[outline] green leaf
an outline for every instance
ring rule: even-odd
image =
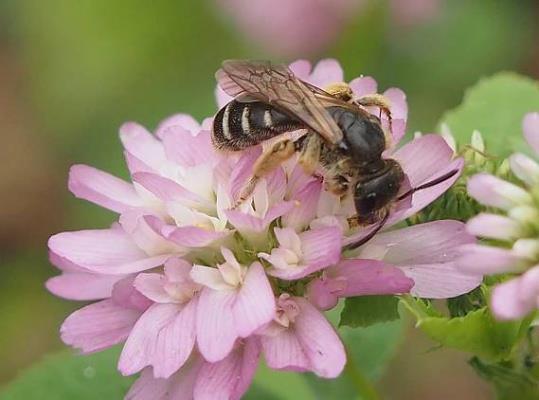
[[[340,326],[361,327],[366,327],[376,323],[391,321],[399,318],[398,309],[398,305],[399,301],[397,297],[391,296],[381,296],[361,296],[346,299],[344,308],[341,314],[341,318],[339,324]]]
[[[482,308],[486,306],[486,298],[485,294],[486,288],[480,286],[470,292],[453,298],[447,299],[447,307],[451,317],[462,317],[466,315],[471,311],[477,310]]]
[[[295,372],[279,371],[273,370],[262,363],[258,369],[252,386],[245,396],[245,399],[260,400],[258,399],[286,400],[307,399],[312,398],[313,394],[302,375]],[[261,397],[263,393],[265,397]]]
[[[137,376],[125,378],[118,373],[116,367],[120,351],[120,347],[90,355],[77,355],[67,350],[47,357],[24,372],[17,378],[0,391],[0,400],[27,400],[31,399],[54,400],[69,400],[122,399]],[[274,371],[262,365],[258,370],[254,381],[244,399],[277,400],[292,400],[312,397],[312,392],[300,374],[289,372]]]
[[[71,399],[84,400],[107,399],[122,399],[135,378],[123,378],[116,370],[119,348],[113,349],[87,356],[75,355],[69,351],[64,351],[47,357],[24,372],[4,389],[0,394],[1,400],[21,400],[36,399],[67,400]]]
[[[501,72],[491,77],[480,80],[478,84],[467,90],[461,105],[445,114],[440,122],[448,125],[456,139],[462,144],[469,143],[471,134],[475,130],[479,130],[487,142],[487,151],[495,156],[504,157],[508,156],[511,152],[524,147],[522,137],[522,119],[526,113],[539,110],[539,83],[529,78],[508,72]]]
[[[473,311],[462,317],[450,318],[442,316],[433,309],[420,300],[416,300],[407,296],[401,303],[418,319],[416,326],[423,330],[430,338],[445,346],[472,353],[488,360],[494,361],[508,359],[514,347],[523,337],[520,322],[499,322],[495,321],[486,307]]]

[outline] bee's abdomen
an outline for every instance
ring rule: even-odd
[[[300,121],[278,111],[269,105],[261,102],[241,102],[233,100],[220,110],[216,115],[213,122],[212,135],[212,139],[213,143],[216,147],[228,150],[237,151],[253,146],[282,133],[302,128],[304,126]]]

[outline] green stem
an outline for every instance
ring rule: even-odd
[[[347,349],[347,363],[345,368],[345,372],[348,376],[355,387],[362,400],[381,400],[381,398],[372,384],[364,375],[356,364],[352,356]]]

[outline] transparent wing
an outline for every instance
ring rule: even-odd
[[[321,94],[315,95],[310,85],[300,80],[284,65],[273,65],[268,61],[228,60],[222,63],[222,68],[217,71],[216,78],[221,88],[229,95],[235,97],[245,95],[273,106],[283,112],[299,119],[329,142],[335,144],[342,140],[342,132],[324,106],[318,98]],[[332,97],[320,89],[316,88],[327,95]]]

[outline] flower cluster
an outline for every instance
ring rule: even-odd
[[[462,247],[462,254],[458,260],[458,265],[461,270],[475,274],[510,274],[515,276],[494,287],[491,301],[494,315],[500,319],[520,319],[539,306],[539,164],[531,158],[521,153],[515,153],[509,159],[510,169],[518,180],[511,182],[487,173],[476,174],[468,181],[468,193],[474,199],[492,209],[492,212],[481,213],[468,222],[467,231],[471,234],[485,238],[489,242],[482,244],[470,244]],[[531,113],[526,115],[523,121],[524,137],[534,152],[539,155],[539,113]]]
[[[342,248],[368,234],[374,227],[351,229],[346,220],[355,213],[351,198],[342,199],[324,190],[321,179],[305,174],[294,158],[259,182],[251,198],[237,209],[231,209],[261,150],[260,146],[238,154],[227,154],[214,151],[210,139],[211,118],[199,125],[192,117],[180,114],[163,121],[153,135],[135,123],[125,124],[119,129],[132,184],[84,164],[71,167],[68,186],[74,195],[118,213],[120,218],[110,228],[59,233],[49,239],[50,259],[63,273],[47,282],[48,290],[69,300],[96,301],[72,313],[61,326],[62,341],[89,354],[125,341],[118,366],[123,375],[142,373],[128,394],[128,399],[237,399],[247,390],[262,355],[270,368],[281,370],[310,371],[325,379],[339,376],[347,359],[339,336],[322,312],[337,305],[340,298],[363,295],[408,293],[427,298],[446,298],[464,293],[479,285],[481,277],[460,273],[455,267],[456,248],[475,239],[464,231],[464,224],[456,221],[437,221],[399,229],[387,229],[357,249],[343,253]],[[439,135],[426,135],[397,149],[405,130],[407,108],[403,92],[392,88],[384,93],[392,101],[394,142],[387,155],[401,163],[412,188],[462,167],[462,159],[453,159],[453,152]],[[405,220],[440,196],[455,181],[456,177],[414,194],[412,199],[403,200],[388,219],[387,228]],[[343,81],[343,72],[335,60],[323,60],[312,71],[309,63],[301,60],[289,66],[297,76],[318,86]],[[349,82],[357,96],[377,92],[375,80],[364,76]],[[230,99],[218,89],[217,96],[220,107]]]

